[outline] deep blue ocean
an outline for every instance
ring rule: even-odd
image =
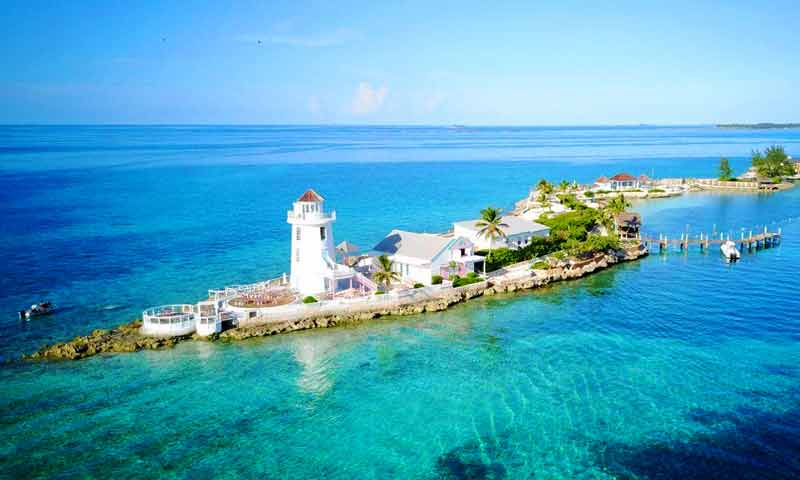
[[[800,478],[800,188],[776,194],[700,194],[636,204],[648,232],[672,235],[782,228],[784,239],[779,247],[745,255],[739,263],[727,265],[715,251],[659,254],[579,280],[528,293],[480,299],[437,314],[381,319],[355,327],[311,331],[234,343],[187,342],[171,350],[95,357],[75,362],[30,363],[14,360],[42,345],[132,320],[150,305],[200,300],[208,289],[274,277],[288,269],[290,234],[285,212],[306,188],[315,187],[338,214],[334,237],[369,248],[393,228],[439,232],[491,205],[509,209],[541,178],[585,181],[620,172],[657,176],[715,176],[720,156],[727,156],[737,171],[745,170],[751,150],[779,143],[800,158],[800,130],[724,130],[705,127],[446,128],[440,127],[138,127],[0,127],[0,359],[10,361],[0,366],[0,478],[454,478]],[[15,311],[45,297],[61,307],[57,314],[21,324]]]

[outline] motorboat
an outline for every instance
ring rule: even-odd
[[[724,257],[729,260],[735,260],[739,259],[741,255],[734,242],[729,239],[721,244],[720,249],[721,252]]]
[[[29,320],[34,317],[46,315],[51,314],[55,310],[55,306],[50,301],[40,302],[40,303],[31,305],[30,307],[24,310],[19,311],[19,320]]]

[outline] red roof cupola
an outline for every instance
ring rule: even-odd
[[[297,202],[315,202],[319,203],[324,201],[324,198],[312,189],[308,189],[302,196],[298,198]]]
[[[629,174],[625,173],[621,173],[616,175],[615,175],[610,179],[613,181],[631,181],[635,180],[635,178]]]

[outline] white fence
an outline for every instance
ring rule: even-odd
[[[196,314],[194,305],[184,304],[175,304],[156,307],[145,310],[142,315],[143,321],[141,329],[142,333],[149,335],[164,336],[170,336],[185,335],[195,331],[195,326]]]

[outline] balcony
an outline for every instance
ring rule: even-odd
[[[326,212],[313,211],[307,212],[296,212],[290,209],[287,213],[287,221],[290,223],[297,221],[319,222],[336,221],[336,211]]]

